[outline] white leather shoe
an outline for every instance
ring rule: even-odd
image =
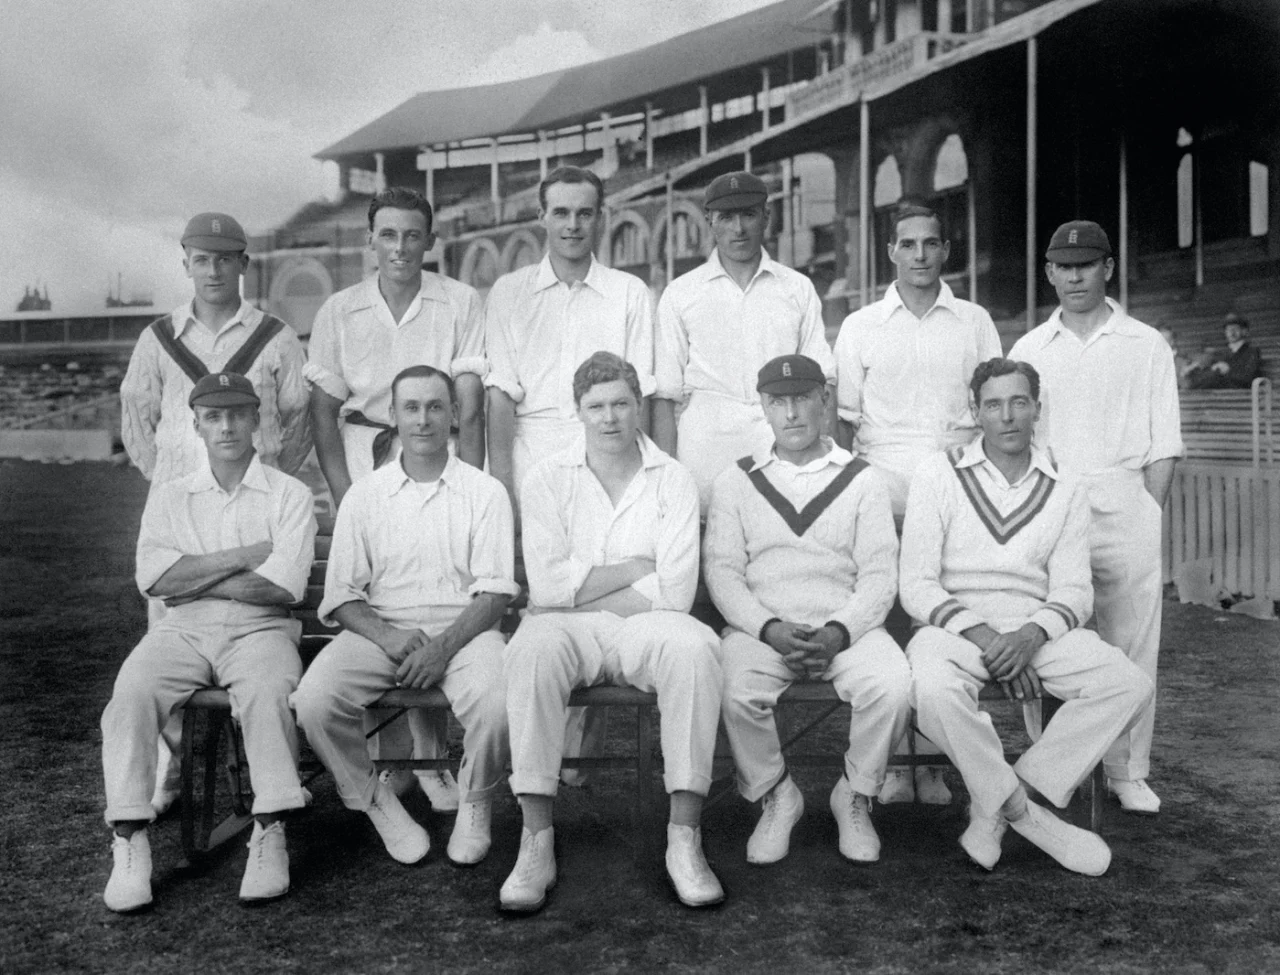
[[[909,767],[895,767],[887,770],[885,779],[878,798],[881,804],[889,804],[913,802],[915,798],[915,791],[913,769]]]
[[[1145,780],[1119,780],[1107,778],[1107,790],[1117,796],[1123,811],[1143,815],[1155,815],[1159,813],[1161,802],[1159,798],[1148,785]]]
[[[959,840],[960,844],[970,858],[988,871],[992,870],[1000,859],[1002,840],[1008,825],[1003,816],[988,817],[980,815],[971,805],[969,812],[969,824]]]
[[[502,886],[500,893],[500,905],[503,910],[524,913],[530,913],[540,910],[545,904],[548,891],[554,887],[557,881],[557,875],[554,851],[554,827],[549,827],[534,833],[523,827],[519,852],[515,867]]]
[[[681,902],[691,908],[709,907],[721,903],[725,898],[723,888],[707,863],[702,848],[700,827],[693,827],[668,824],[668,841],[665,859],[668,875]]]
[[[1101,837],[1065,822],[1043,807],[1028,800],[1026,813],[1022,818],[1009,821],[1009,826],[1069,870],[1089,876],[1100,876],[1108,869],[1111,859],[1111,851]]]
[[[425,770],[414,773],[421,788],[428,798],[433,811],[437,813],[452,813],[458,811],[460,804],[460,795],[457,783],[450,771]]]
[[[248,844],[249,854],[239,894],[241,902],[251,904],[266,902],[284,896],[290,889],[289,860],[286,843],[284,821],[278,820],[265,827],[255,821],[253,831]]]
[[[372,801],[366,812],[392,858],[404,864],[416,863],[426,856],[430,848],[430,841],[427,833],[404,809],[394,791],[378,781]]]
[[[491,843],[491,799],[461,803],[447,847],[447,854],[451,862],[458,865],[471,866],[480,863],[488,853]]]
[[[103,895],[104,903],[110,910],[121,913],[136,911],[146,907],[152,903],[151,877],[152,863],[147,830],[136,830],[129,839],[113,833],[113,869]]]
[[[803,795],[790,776],[786,775],[762,800],[762,814],[747,844],[746,858],[749,863],[760,865],[775,863],[786,857],[789,851],[789,840],[792,829],[805,812]]]
[[[411,769],[386,769],[379,772],[378,778],[380,783],[399,797],[403,797],[412,789],[416,782],[416,777]]]
[[[865,863],[874,862],[879,859],[881,844],[870,818],[870,797],[853,792],[846,777],[841,776],[830,794],[830,808],[838,826],[840,854],[851,861]]]
[[[916,800],[922,804],[939,805],[949,805],[952,799],[952,795],[943,777],[943,768],[931,766],[922,766],[915,769],[915,790]]]

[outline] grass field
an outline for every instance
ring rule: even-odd
[[[415,796],[407,805],[432,833],[433,850],[424,864],[409,869],[390,861],[364,817],[343,810],[327,777],[317,781],[314,804],[289,826],[294,891],[283,901],[250,912],[235,902],[245,852],[238,842],[201,872],[178,872],[177,822],[165,820],[153,832],[157,903],[145,916],[119,917],[105,910],[100,898],[111,864],[102,806],[98,720],[120,662],[144,629],[143,613],[132,583],[133,546],[146,488],[136,471],[105,465],[48,466],[0,460],[0,972],[351,972],[769,972],[1280,972],[1279,808],[1280,790],[1280,629],[1277,624],[1167,603],[1153,779],[1165,808],[1154,820],[1126,816],[1110,803],[1102,826],[1115,860],[1103,879],[1072,876],[1011,832],[999,867],[989,875],[969,862],[955,842],[964,826],[962,795],[950,808],[877,807],[874,815],[885,845],[880,864],[859,868],[840,860],[826,800],[832,774],[812,769],[797,774],[811,809],[795,832],[791,857],[770,869],[749,868],[743,850],[756,813],[733,795],[709,808],[704,825],[708,854],[730,893],[725,907],[705,914],[683,910],[666,888],[660,862],[635,864],[627,775],[609,775],[558,803],[560,881],[547,910],[532,919],[506,920],[495,912],[497,890],[515,858],[519,824],[515,802],[505,796],[496,809],[493,853],[475,870],[453,869],[442,854],[449,824]],[[840,748],[837,726],[825,734],[829,748]]]

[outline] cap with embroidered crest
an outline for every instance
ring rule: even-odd
[[[1076,220],[1062,224],[1054,233],[1045,254],[1046,260],[1061,264],[1073,264],[1091,262],[1111,255],[1112,251],[1108,236],[1101,226],[1094,221]]]
[[[713,210],[739,209],[749,207],[763,205],[768,197],[767,187],[762,180],[748,172],[738,171],[724,174],[715,178],[706,189],[704,197],[704,208]]]
[[[758,372],[757,391],[774,395],[793,395],[807,392],[817,387],[825,386],[826,378],[821,366],[812,358],[799,354],[793,354],[774,358],[765,364]]]
[[[232,217],[226,214],[215,212],[207,212],[198,214],[190,219],[182,235],[180,244],[208,251],[244,251],[247,247],[247,238],[240,224]]]
[[[195,385],[189,397],[189,406],[220,407],[243,405],[260,405],[260,400],[250,380],[238,373],[226,372],[218,372],[204,376]]]

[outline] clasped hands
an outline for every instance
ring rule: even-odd
[[[1034,655],[1049,639],[1041,627],[1033,623],[1026,623],[1018,630],[1006,633],[998,633],[985,625],[966,630],[964,635],[981,648],[983,662],[991,678],[1000,683],[1007,697],[1012,700],[1026,701],[1040,698],[1042,691],[1041,682],[1030,662]]]
[[[833,658],[842,649],[843,635],[835,627],[827,626],[817,627],[786,621],[774,621],[767,625],[762,635],[765,642],[781,655],[787,666],[798,680],[820,680],[826,672]]]
[[[431,687],[440,681],[444,675],[448,662],[448,657],[441,639],[430,637],[420,629],[406,630],[392,627],[390,634],[383,639],[382,648],[392,661],[398,664],[396,675],[397,686],[418,689]]]

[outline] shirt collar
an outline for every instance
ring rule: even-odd
[[[1235,343],[1228,343],[1229,351],[1233,354],[1237,352],[1247,344],[1248,339],[1242,339]]]
[[[1143,325],[1130,317],[1118,303],[1109,296],[1105,300],[1112,312],[1108,320],[1089,337],[1091,341],[1104,334],[1113,334],[1130,337],[1141,337]],[[1068,334],[1074,335],[1062,320],[1062,309],[1059,305],[1050,316],[1046,323],[1049,327],[1043,340],[1042,347],[1061,335]]]
[[[675,461],[664,452],[641,430],[637,434],[642,460],[642,468],[647,469],[660,467]],[[585,433],[580,430],[568,447],[558,455],[559,463],[565,467],[586,467],[585,442]]]
[[[846,449],[835,443],[833,439],[827,436],[822,436],[820,440],[830,448],[827,453],[804,465],[790,465],[800,470],[815,469],[821,469],[815,466],[819,460],[824,462],[822,466],[829,464],[845,467],[854,459],[854,455]],[[774,463],[784,463],[777,456],[774,450],[774,443],[766,447],[759,447],[752,455],[752,472]]]
[[[360,302],[352,308],[352,312],[387,305],[378,285],[378,276],[377,271],[363,281],[359,294]],[[420,281],[420,289],[414,300],[430,300],[440,302],[448,302],[444,287],[436,275],[423,270]],[[406,315],[405,320],[414,316]]]
[[[1001,481],[1004,481],[1004,475],[987,456],[982,444],[983,437],[980,433],[975,439],[962,449],[961,457],[955,466],[962,468],[984,466]],[[1034,470],[1039,470],[1055,481],[1060,477],[1049,452],[1033,443],[1031,447],[1031,461],[1026,473],[1019,483]]]
[[[722,276],[729,277],[728,273],[721,261],[718,254],[718,249],[713,249],[704,265],[709,280]],[[760,263],[749,284],[763,274],[777,275],[778,262],[771,258],[766,248],[762,247]]]
[[[374,473],[382,479],[382,486],[387,497],[393,497],[407,485],[422,483],[416,481],[404,470],[401,457],[397,457],[393,462],[387,464]],[[454,455],[450,454],[436,484],[451,484],[456,478],[458,474],[457,466],[460,462]]]
[[[534,291],[542,291],[553,287],[559,284],[563,284],[567,287],[572,287],[560,280],[556,274],[550,260],[550,254],[546,253],[539,264],[535,277],[534,286]],[[592,256],[588,271],[582,283],[593,290],[602,295],[608,294],[603,266]]]
[[[205,327],[199,321],[195,313],[194,299],[178,307],[172,314],[175,338],[181,337],[190,327]],[[236,314],[215,333],[216,338],[236,325],[242,323],[247,327],[255,326],[262,313],[243,297]]]
[[[239,487],[264,493],[269,493],[271,489],[261,460],[256,451],[241,481]],[[222,491],[221,487],[214,476],[206,453],[204,458],[189,482],[188,491],[193,494],[211,490]]]
[[[959,308],[954,293],[945,280],[939,279],[940,288],[939,293],[933,305],[928,309],[923,317],[927,317],[935,308],[943,308],[958,316]],[[894,281],[888,286],[882,300],[885,304],[887,310],[890,315],[899,308],[905,308],[905,304]]]

